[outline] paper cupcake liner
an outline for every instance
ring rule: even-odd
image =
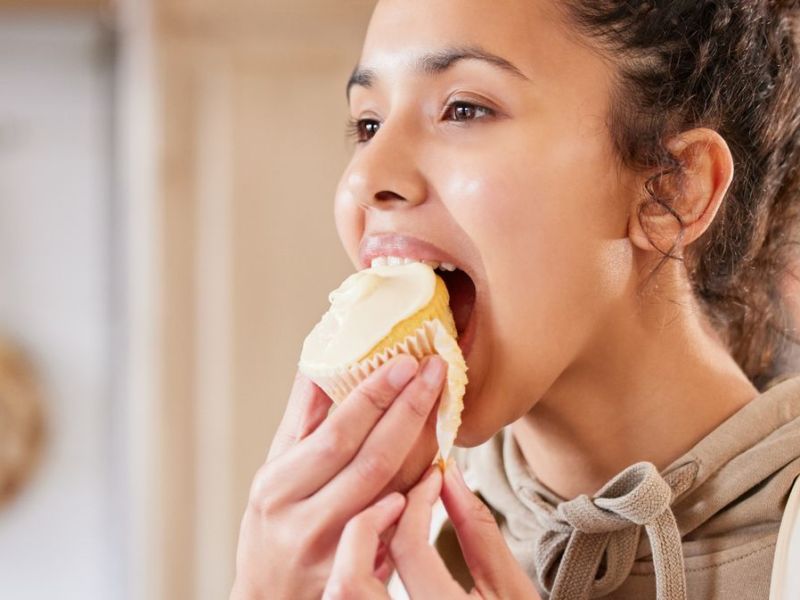
[[[463,398],[467,381],[467,366],[460,348],[455,340],[447,331],[439,319],[432,319],[425,322],[410,335],[394,345],[351,366],[333,369],[324,372],[306,373],[337,404],[341,403],[360,383],[381,366],[399,354],[409,354],[421,360],[426,356],[438,354],[448,363],[447,380],[441,395],[437,415],[436,432],[440,458],[446,461],[451,450],[461,423],[461,413],[463,409]]]

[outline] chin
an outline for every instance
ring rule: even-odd
[[[489,440],[504,426],[503,422],[497,420],[500,415],[497,409],[501,404],[497,401],[487,398],[485,394],[481,394],[481,388],[473,385],[472,389],[468,384],[464,400],[465,407],[461,415],[462,421],[455,443],[458,448],[470,448],[478,446]],[[480,409],[485,406],[484,410]]]

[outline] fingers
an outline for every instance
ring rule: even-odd
[[[330,577],[323,598],[377,598],[382,590],[386,594],[381,583],[374,573],[374,567],[381,536],[399,517],[405,505],[405,499],[400,493],[393,493],[360,513],[349,521],[345,527],[338,545]]]
[[[385,554],[381,560],[379,561],[375,571],[374,576],[385,585],[387,585],[392,574],[395,568],[387,549]]]
[[[302,499],[314,493],[329,481],[351,461],[372,429],[417,371],[419,365],[413,356],[400,355],[383,365],[362,382],[335,411],[300,444],[293,447],[279,464],[273,466],[271,479],[283,482],[281,486],[281,495],[286,499]],[[348,518],[354,514],[351,503],[345,507]],[[357,510],[369,503],[363,502]]]
[[[390,544],[390,554],[410,598],[459,597],[464,595],[461,587],[452,577],[438,553],[428,542],[432,507],[439,495],[442,483],[441,471],[435,465],[409,493],[406,508],[398,524],[396,532]]]
[[[419,373],[404,389],[386,413],[375,426],[351,462],[313,498],[316,509],[326,511],[334,523],[338,520],[343,523],[349,518],[348,507],[341,502],[341,498],[348,498],[349,503],[365,506],[381,491],[398,471],[416,442],[441,391],[447,366],[439,356],[430,356],[424,360]]]
[[[399,523],[393,539],[392,553],[395,557],[404,540],[426,540],[426,546],[429,533],[432,507],[438,498],[440,493],[442,482],[441,470],[433,464],[426,472],[417,484],[408,494],[408,506]]]
[[[386,585],[395,569],[395,567],[389,552],[389,543],[396,531],[397,523],[391,526],[382,534],[379,549],[376,558],[376,562],[375,577],[382,581]]]
[[[268,453],[266,463],[281,455],[314,430],[325,418],[332,403],[329,397],[307,377],[297,371],[285,412],[274,437]]]
[[[502,597],[508,597],[509,590],[523,590],[526,595],[514,597],[538,598],[538,594],[527,576],[514,558],[490,510],[467,486],[455,462],[447,463],[441,495],[442,500],[457,534],[464,558],[478,590]]]

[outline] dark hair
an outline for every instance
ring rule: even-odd
[[[647,205],[668,211],[684,226],[662,184],[666,176],[680,188],[683,165],[664,145],[675,134],[697,126],[715,129],[727,141],[734,160],[735,177],[713,223],[700,238],[687,247],[683,258],[696,297],[738,364],[760,391],[774,379],[800,366],[788,364],[790,345],[800,343],[793,336],[793,324],[784,301],[784,285],[793,264],[800,265],[794,255],[800,229],[800,51],[797,28],[800,21],[800,0],[565,0],[567,20],[619,66],[619,80],[614,90],[609,125],[616,150],[624,165],[645,171],[656,170],[645,186],[647,202],[640,205],[640,218]],[[672,249],[663,252],[656,270],[668,259],[677,259]]]

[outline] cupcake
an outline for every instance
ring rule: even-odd
[[[467,366],[456,340],[457,331],[449,305],[449,294],[444,282],[431,267],[421,262],[408,261],[404,264],[378,265],[352,274],[329,296],[330,308],[305,339],[298,367],[300,371],[326,392],[336,404],[340,403],[371,373],[398,354],[410,354],[420,360],[429,355],[439,354],[448,366],[446,382],[441,395],[437,413],[436,430],[440,464],[444,464],[453,446],[461,421]]]

